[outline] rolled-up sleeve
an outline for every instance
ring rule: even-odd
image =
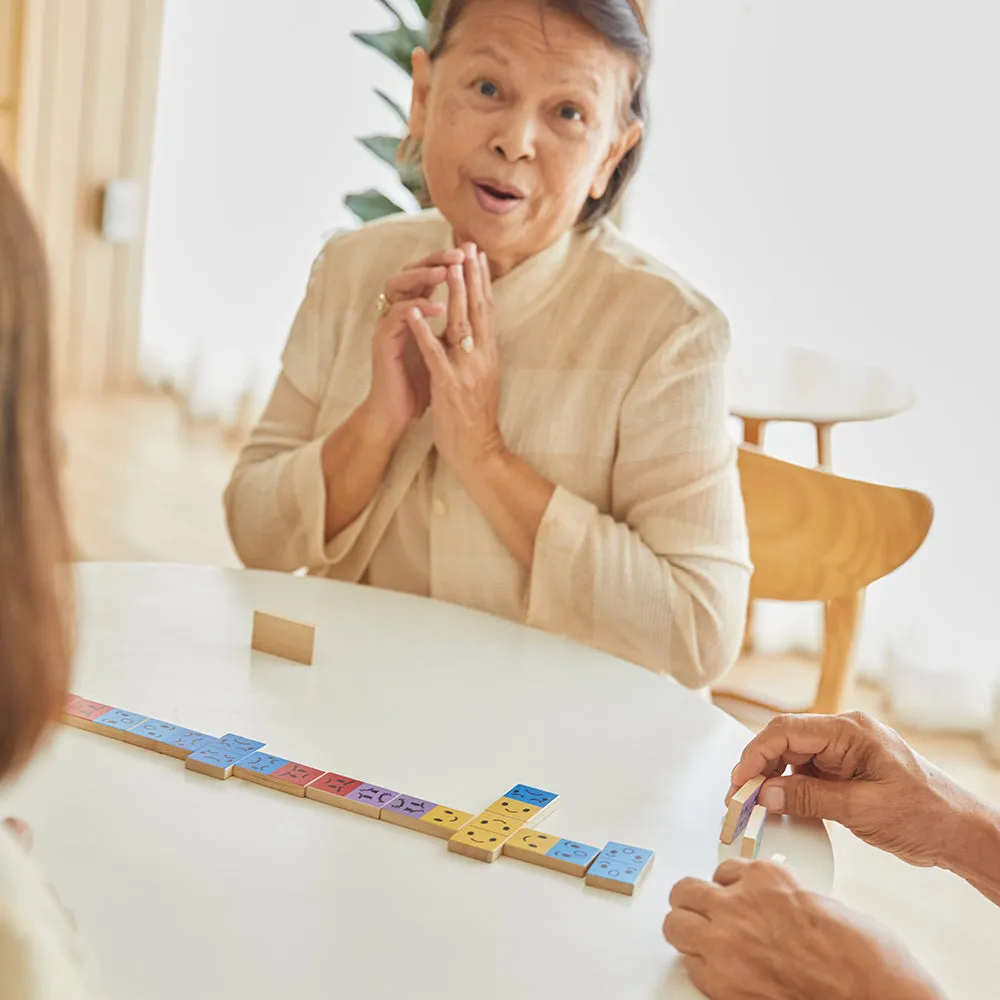
[[[623,402],[613,474],[610,513],[560,487],[555,490],[537,536],[530,583],[528,624],[564,634],[676,678],[688,687],[702,687],[720,678],[735,662],[743,636],[751,570],[745,517],[736,461],[737,448],[726,427],[725,366],[730,334],[724,317],[714,309],[669,337],[644,366]]]
[[[239,557],[247,567],[286,571],[302,568],[315,569],[337,563],[348,554],[359,537],[370,512],[370,508],[327,544],[325,540],[326,488],[322,465],[323,437],[317,434],[317,420],[335,356],[337,332],[324,309],[326,290],[323,253],[314,265],[305,297],[297,313],[283,355],[282,370],[267,407],[240,456],[224,495],[229,534]]]

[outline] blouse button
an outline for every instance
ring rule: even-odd
[[[444,517],[447,511],[444,502],[440,499],[437,498],[433,500],[432,509],[435,516],[440,517]]]

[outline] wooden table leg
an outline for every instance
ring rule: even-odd
[[[762,420],[743,418],[744,432],[744,443],[759,448],[763,447],[764,433],[766,422]],[[745,628],[741,652],[746,655],[754,651],[753,631],[753,624],[754,602],[750,599],[747,607]]]
[[[832,470],[832,424],[816,424],[818,464],[821,469]]]

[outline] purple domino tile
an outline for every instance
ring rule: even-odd
[[[737,841],[743,834],[748,823],[753,810],[757,804],[760,791],[763,785],[760,785],[749,797],[743,805],[738,817],[734,835],[733,842]]]
[[[437,803],[424,800],[405,795],[399,795],[382,809],[386,812],[391,812],[416,819],[420,819],[433,809],[437,807]]]
[[[360,802],[379,808],[387,806],[401,794],[396,791],[369,784],[364,784],[349,794],[345,798]]]

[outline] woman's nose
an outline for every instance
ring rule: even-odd
[[[527,114],[512,114],[507,116],[491,143],[492,150],[510,162],[535,159],[536,131],[535,124],[532,116]]]

